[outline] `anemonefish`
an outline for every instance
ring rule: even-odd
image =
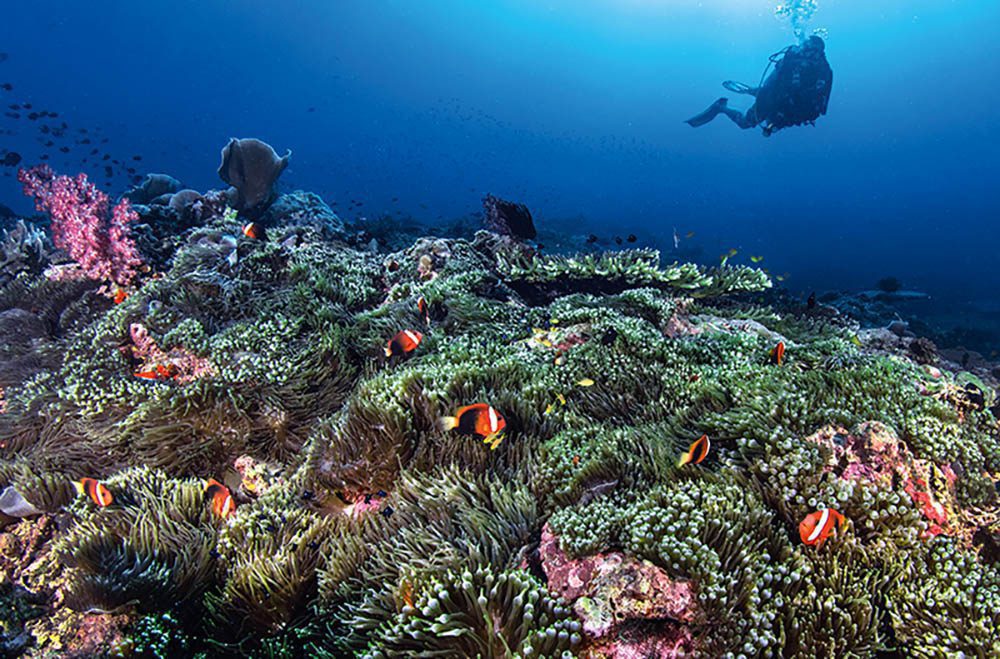
[[[837,529],[843,526],[846,518],[836,510],[828,508],[808,514],[799,525],[799,531],[802,542],[807,545],[820,545]]]
[[[75,484],[78,493],[86,494],[98,507],[108,507],[113,501],[113,497],[110,491],[106,486],[95,479],[85,477]]]
[[[429,308],[425,298],[422,295],[417,302],[417,307],[420,314],[425,324],[425,325],[430,325]]]
[[[408,580],[403,580],[401,588],[401,598],[405,606],[413,608],[414,604],[414,589],[412,583]]]
[[[783,363],[785,352],[785,344],[780,340],[777,345],[770,350],[769,357],[770,363],[779,366]]]
[[[704,460],[708,453],[710,448],[710,441],[706,433],[692,443],[688,451],[682,454],[678,462],[678,467],[683,466],[689,463],[698,464]]]
[[[122,303],[128,297],[128,293],[124,288],[118,287],[115,291],[113,298],[113,302],[117,305]]]
[[[161,380],[172,378],[175,374],[175,368],[172,366],[167,366],[158,363],[154,368],[144,371],[138,371],[133,373],[134,376],[142,379]]]
[[[255,240],[264,240],[264,230],[262,226],[255,222],[250,222],[242,226],[242,232],[245,237]]]
[[[211,507],[214,514],[223,519],[228,517],[234,513],[236,506],[235,502],[229,489],[224,485],[214,479],[209,479],[206,484],[205,491],[211,502]]]
[[[420,332],[413,330],[402,330],[395,335],[387,344],[385,348],[385,356],[388,357],[404,355],[408,354],[417,348],[422,340],[423,336]]]
[[[503,432],[506,426],[505,418],[491,406],[485,403],[478,403],[461,407],[456,411],[455,416],[442,417],[440,423],[443,430],[447,431],[455,429],[461,434],[470,435],[487,443],[491,444],[491,449],[496,449],[503,439]]]

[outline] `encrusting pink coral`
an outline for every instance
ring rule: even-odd
[[[34,198],[36,210],[49,213],[54,245],[68,253],[88,279],[109,280],[121,285],[128,285],[133,281],[143,263],[130,231],[130,224],[138,220],[138,216],[127,199],[122,199],[109,210],[109,197],[88,181],[86,174],[80,173],[76,177],[58,176],[46,165],[19,170],[18,178],[26,195]]]
[[[930,524],[925,534],[930,536],[942,534],[956,536],[971,535],[970,530],[963,525],[958,517],[954,489],[957,476],[949,465],[939,465],[931,461],[915,458],[892,429],[884,424],[875,421],[862,424],[850,432],[842,428],[828,427],[821,429],[806,439],[828,447],[832,455],[826,469],[834,471],[846,480],[866,482],[887,488],[900,487],[912,500]]]
[[[541,566],[547,577],[549,590],[565,599],[582,622],[587,642],[582,656],[623,659],[652,656],[661,657],[687,656],[693,651],[695,642],[689,626],[704,621],[694,583],[684,579],[674,579],[666,571],[651,563],[616,551],[570,559],[559,545],[559,539],[547,524],[543,527],[539,551]]]
[[[181,347],[176,347],[167,352],[161,349],[149,334],[147,329],[141,323],[132,323],[129,332],[133,346],[125,348],[135,360],[143,364],[141,371],[160,366],[169,367],[175,381],[182,384],[203,378],[215,375],[216,371],[214,366],[208,359],[200,357]]]

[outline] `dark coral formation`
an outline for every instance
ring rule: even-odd
[[[483,200],[486,228],[496,233],[520,239],[534,239],[537,233],[530,211],[526,205],[501,199],[492,195],[486,195]]]
[[[225,195],[211,192],[142,207],[143,217],[170,220],[171,232],[149,220],[150,273],[121,295],[97,282],[68,282],[43,274],[30,231],[12,241],[11,275],[0,283],[0,324],[11,337],[0,350],[0,492],[4,492],[0,556],[10,582],[0,583],[5,645],[31,653],[316,657],[371,656],[870,656],[889,650],[908,656],[1000,654],[1000,509],[995,484],[1000,476],[995,381],[987,371],[964,372],[945,360],[929,365],[931,347],[885,331],[859,331],[850,320],[824,308],[765,306],[757,295],[772,283],[756,269],[663,263],[652,250],[542,257],[518,239],[483,230],[470,239],[422,238],[388,255],[349,246],[343,222],[314,194],[293,192],[255,210],[269,227],[265,239],[247,238]],[[474,402],[487,402],[504,416],[508,429],[497,448],[440,427],[440,418]],[[803,545],[797,527],[805,516],[829,505],[845,515],[846,526],[820,546]],[[385,342],[401,329],[418,330],[424,339],[410,355],[384,357]],[[205,495],[209,477],[226,483],[236,511],[223,519]],[[73,489],[80,477],[98,478],[114,499],[106,508]],[[678,456],[704,433],[713,446],[704,462],[677,467]],[[768,357],[779,341],[787,347],[782,364]]]
[[[291,151],[280,157],[271,146],[255,138],[232,138],[221,154],[222,159],[218,172],[221,179],[235,188],[236,192],[235,207],[242,212],[256,214],[265,210],[275,196],[274,184],[287,166]]]

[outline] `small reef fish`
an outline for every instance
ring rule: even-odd
[[[764,257],[762,256],[751,255],[750,258],[751,262],[756,263],[754,264],[759,263],[762,261]]]
[[[129,296],[128,292],[124,289],[119,287],[116,290],[113,297],[113,302],[117,305],[122,303]]]
[[[687,452],[682,454],[678,462],[678,468],[690,463],[694,464],[698,464],[704,460],[708,453],[710,448],[710,441],[706,433],[693,442]]]
[[[592,386],[596,383],[593,379],[585,377],[575,383],[581,387],[588,387]]]
[[[242,226],[242,232],[245,237],[255,240],[263,240],[265,233],[263,227],[258,223],[254,222],[250,222]]]
[[[418,347],[424,337],[420,332],[413,330],[402,330],[395,335],[387,344],[385,348],[385,356],[387,357],[407,355]]]
[[[816,294],[817,293],[813,292],[808,296],[806,306],[807,304],[807,309],[811,310],[816,308],[817,302]]]
[[[777,345],[769,351],[769,359],[770,363],[779,366],[781,366],[784,360],[785,350],[785,344],[780,340]]]
[[[674,250],[678,250],[680,246],[680,239],[677,230],[675,226],[673,229],[673,238]]]
[[[429,309],[428,304],[425,298],[422,295],[417,302],[417,307],[420,314],[426,326],[430,325]]]
[[[209,479],[206,484],[205,492],[211,503],[212,512],[220,518],[225,519],[234,514],[236,505],[229,488],[214,479]]]
[[[842,527],[845,522],[845,517],[836,510],[828,508],[808,514],[799,525],[800,538],[804,544],[821,546],[824,541],[836,530]]]
[[[557,401],[561,405],[565,406],[567,402],[565,396],[561,393],[556,393],[556,401],[549,404],[546,408],[544,412],[545,415],[551,414],[555,410]]]
[[[441,428],[445,431],[455,430],[464,435],[469,435],[481,440],[485,443],[491,444],[491,449],[497,449],[503,438],[503,432],[506,427],[506,422],[503,416],[491,406],[485,403],[478,403],[460,407],[453,416],[442,417],[440,421]]]
[[[85,494],[99,507],[108,507],[113,501],[113,497],[111,492],[106,486],[95,479],[86,477],[75,484],[78,493]]]
[[[164,380],[172,378],[175,374],[174,369],[170,367],[159,364],[154,368],[143,371],[137,371],[133,373],[134,377],[152,380]]]
[[[405,606],[413,608],[414,604],[414,589],[412,583],[408,580],[404,579],[400,588],[401,598]]]

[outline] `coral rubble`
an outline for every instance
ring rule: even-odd
[[[5,234],[0,286],[0,564],[0,642],[7,654],[93,656],[759,657],[1000,655],[1000,436],[993,374],[940,359],[932,344],[886,330],[863,331],[832,309],[765,306],[760,295],[772,282],[756,268],[664,264],[653,250],[543,256],[523,240],[535,231],[528,213],[502,234],[483,230],[468,239],[422,238],[388,254],[352,246],[350,229],[315,195],[301,191],[275,196],[274,183],[286,163],[265,145],[243,140],[228,145],[221,172],[238,194],[182,191],[178,182],[155,176],[133,192],[136,242],[148,269],[109,281],[59,278],[44,268],[66,260],[27,222]],[[441,418],[479,401],[503,416],[505,437],[491,445],[442,428]],[[829,507],[847,520],[825,541],[806,546],[797,532],[804,517]],[[386,342],[403,329],[423,336],[414,350],[385,353]],[[678,458],[702,434],[712,439],[705,459],[678,466]],[[83,477],[97,479],[109,497],[96,501],[73,485]],[[219,514],[205,488],[210,478],[236,509]],[[494,229],[517,208],[491,198]],[[256,239],[240,231],[251,216],[268,230]]]

